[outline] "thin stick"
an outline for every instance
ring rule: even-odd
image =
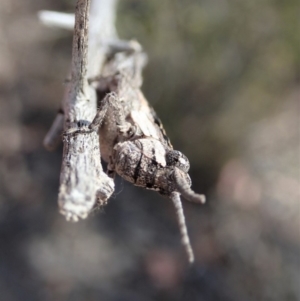
[[[76,221],[80,218],[86,218],[89,213],[93,208],[97,199],[100,204],[104,204],[114,190],[114,182],[103,172],[100,159],[99,138],[97,132],[87,134],[79,134],[75,135],[69,134],[64,135],[64,144],[62,165],[58,201],[60,208],[60,212],[65,215],[68,220]],[[64,128],[66,132],[72,132],[72,129],[76,128],[80,130],[81,124],[89,124],[93,119],[97,111],[97,102],[95,90],[88,85],[87,77],[90,73],[94,75],[97,70],[98,73],[104,58],[98,55],[93,57],[93,69],[87,73],[88,59],[88,37],[89,12],[90,0],[78,0],[76,6],[74,36],[73,42],[72,53],[71,80],[69,84],[69,93],[64,102],[65,123]],[[95,52],[95,47],[99,47],[98,37],[94,37],[90,52],[89,53],[89,59],[92,58],[91,54]],[[109,2],[114,3],[114,0],[105,0],[106,4]],[[93,35],[97,34],[93,29]],[[94,1],[98,3],[102,1]]]
[[[173,192],[170,197],[172,200],[176,210],[177,218],[181,235],[181,239],[182,243],[184,246],[187,253],[188,259],[190,263],[194,263],[194,254],[191,245],[187,230],[186,221],[185,223],[185,218],[181,201],[180,196],[180,194],[176,192]]]
[[[75,22],[72,51],[71,82],[73,85],[71,93],[75,91],[75,97],[82,97],[81,93],[86,93],[87,87],[87,61],[88,39],[88,26],[89,20],[90,0],[78,0],[76,7]]]
[[[52,11],[43,10],[38,12],[38,17],[41,22],[45,25],[51,27],[56,27],[69,30],[73,30],[74,28],[74,14],[64,13]]]
[[[57,147],[61,141],[62,131],[63,133],[64,119],[64,113],[60,110],[59,110],[51,126],[44,139],[43,144],[45,148],[49,151],[54,151]]]

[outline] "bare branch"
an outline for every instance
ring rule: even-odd
[[[93,132],[88,134],[79,134],[75,135],[69,134],[64,134],[64,143],[63,158],[60,182],[60,187],[58,200],[60,208],[60,212],[65,215],[67,219],[76,221],[80,218],[85,218],[95,205],[96,200],[103,205],[110,196],[114,188],[114,182],[103,172],[100,159],[99,138],[97,132]],[[102,11],[98,9],[104,2],[113,10],[110,15],[114,13],[115,0],[94,1],[92,18],[93,22],[90,32],[90,43],[89,54],[87,49],[88,41],[88,28],[89,0],[78,0],[76,7],[71,73],[71,81],[69,85],[69,93],[64,103],[65,123],[64,129],[68,132],[72,132],[72,129],[80,129],[90,123],[96,114],[97,108],[97,102],[95,90],[88,85],[87,76],[93,75],[99,73],[104,59],[105,50],[101,49],[99,36],[103,28],[96,28],[95,24],[100,25],[97,19],[101,17]],[[110,23],[110,27],[114,28],[114,24]],[[101,13],[96,17],[95,12]],[[113,30],[106,30],[106,32],[113,32]],[[90,63],[86,62],[89,56]]]
[[[69,30],[73,30],[74,28],[75,17],[74,14],[64,13],[52,11],[43,10],[38,12],[38,17],[41,22],[45,25],[51,27],[55,27]]]
[[[87,90],[87,61],[88,39],[88,26],[89,20],[90,0],[78,0],[76,5],[75,22],[72,50],[71,80],[71,86],[70,93],[75,93],[75,97],[74,102],[76,98],[81,98]]]

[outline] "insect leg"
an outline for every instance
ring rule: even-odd
[[[114,178],[115,176],[115,164],[113,160],[113,158],[111,155],[109,158],[109,162],[107,168],[107,173],[110,178]]]
[[[172,192],[170,196],[171,200],[172,200],[175,207],[178,221],[181,234],[181,239],[187,253],[189,262],[192,263],[194,262],[194,254],[191,246],[189,237],[188,235],[186,223],[181,201],[180,198],[180,194],[177,192]]]
[[[191,202],[200,203],[204,204],[205,202],[205,196],[200,194],[195,193],[190,187],[190,185],[187,180],[183,175],[187,175],[177,168],[175,168],[173,176],[176,184],[176,188],[185,199]]]
[[[110,94],[107,94],[103,100],[101,102],[100,107],[97,112],[96,115],[93,120],[89,126],[89,129],[92,131],[98,131],[98,130],[102,123],[105,117],[109,106],[109,102]]]
[[[126,121],[123,107],[122,102],[114,92],[112,92],[107,94],[101,102],[100,107],[94,119],[89,126],[90,131],[98,131],[98,130],[107,114],[108,109],[110,109],[109,114],[111,114],[114,116],[109,116],[110,118],[113,117],[116,122],[116,126],[118,127],[119,131],[121,134],[126,136],[127,133],[130,132],[131,126],[131,124]]]

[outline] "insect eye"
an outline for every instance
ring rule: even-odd
[[[166,162],[168,166],[172,166],[177,167],[183,171],[187,173],[190,167],[190,166],[188,158],[179,151],[175,150],[170,150],[166,155]]]

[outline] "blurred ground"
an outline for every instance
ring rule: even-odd
[[[197,301],[300,301],[300,252],[299,121],[299,83],[300,75],[298,1],[255,1],[223,0],[153,1],[122,0],[119,6],[118,29],[121,38],[137,38],[149,53],[149,65],[145,71],[144,92],[163,121],[174,146],[190,157],[193,188],[207,195],[208,203],[202,207],[185,202],[184,206],[192,242],[196,255],[196,265],[189,268],[181,244],[173,207],[170,202],[154,193],[134,187],[118,179],[116,193],[105,208],[87,220],[76,224],[67,223],[58,213],[56,204],[62,148],[53,153],[46,152],[42,146],[42,140],[54,117],[64,91],[63,83],[70,63],[71,37],[68,32],[45,28],[37,22],[36,12],[41,9],[73,11],[74,1],[32,1],[2,0],[0,12],[0,278],[0,299],[6,301],[67,301],[136,301]]]

